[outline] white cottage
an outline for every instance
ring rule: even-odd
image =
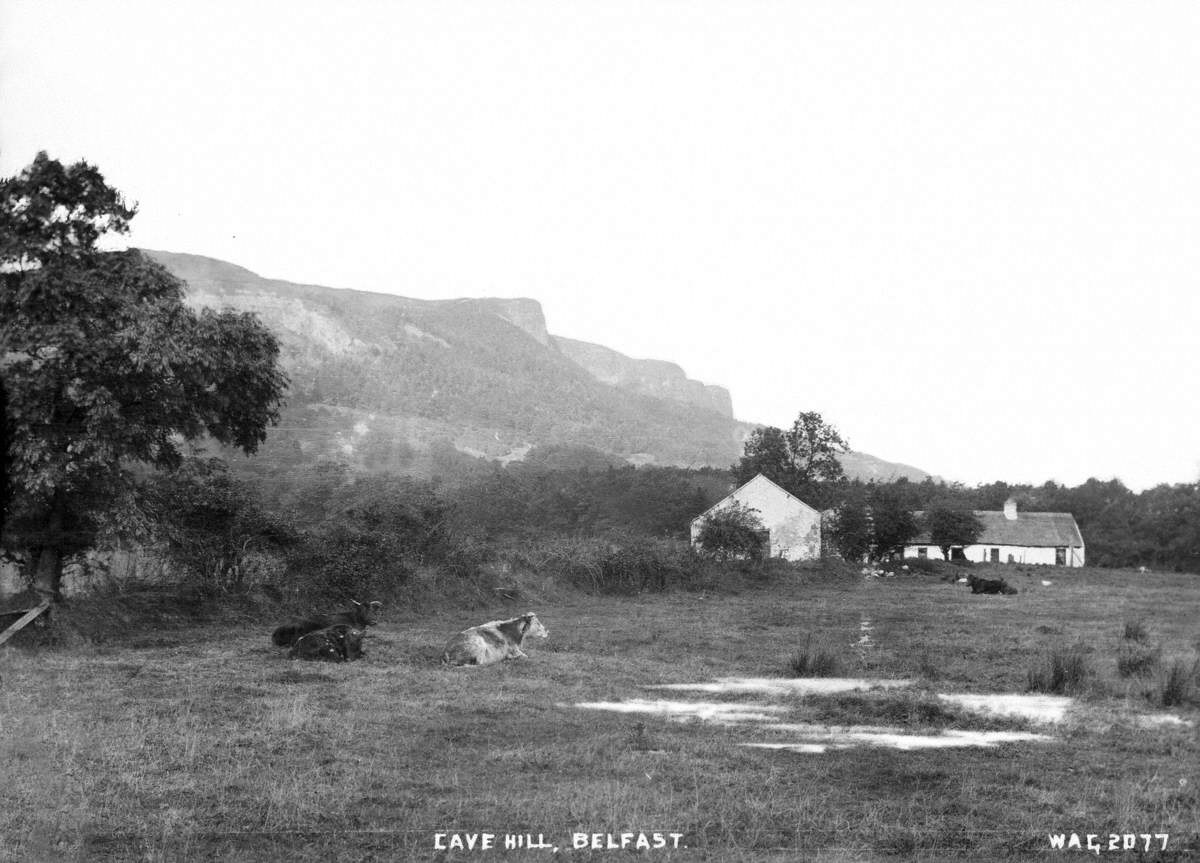
[[[978,562],[1036,564],[1083,567],[1085,558],[1085,546],[1078,526],[1071,513],[1018,512],[1016,501],[1010,498],[1002,511],[974,511],[975,515],[985,527],[974,545],[951,548],[952,557]],[[928,531],[923,531],[904,548],[904,557],[942,559],[941,549],[931,543]]]
[[[820,556],[821,513],[797,498],[763,475],[759,474],[691,521],[691,542],[695,545],[705,518],[714,513],[735,503],[756,510],[764,529],[764,541],[769,549],[769,556],[794,561],[816,559]]]

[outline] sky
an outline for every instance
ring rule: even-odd
[[[1190,2],[891,0],[686,0],[486,0],[226,2],[222,0],[6,0],[0,7],[0,177],[15,174],[42,149],[63,162],[87,159],[139,206],[130,244],[222,258],[272,278],[433,299],[469,296],[531,297],[542,302],[550,332],[681,365],[689,376],[730,388],[737,418],[785,427],[802,411],[818,410],[858,450],[968,484],[1121,478],[1132,489],[1200,479],[1200,409],[1197,405],[1200,245],[1200,5]]]

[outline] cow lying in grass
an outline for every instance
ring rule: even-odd
[[[362,643],[364,632],[347,624],[338,624],[330,627],[305,634],[296,640],[289,651],[289,657],[295,659],[336,662],[352,661],[364,657]]]
[[[548,632],[533,612],[503,621],[493,621],[464,630],[450,639],[443,650],[442,663],[457,666],[483,666],[510,659],[527,657],[521,648],[524,639],[528,636],[547,638]]]
[[[1003,594],[1010,595],[1018,593],[1017,589],[1008,585],[1004,578],[996,579],[981,578],[972,574],[966,578],[973,594]]]
[[[352,607],[345,611],[317,615],[292,621],[276,628],[272,634],[272,640],[275,645],[281,647],[292,645],[300,638],[306,634],[338,625],[346,625],[360,629],[376,624],[382,603],[377,600],[365,605],[351,599]]]

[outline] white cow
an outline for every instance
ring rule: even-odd
[[[533,612],[509,620],[493,621],[464,630],[450,639],[445,646],[442,658],[444,664],[459,666],[471,665],[482,666],[510,659],[527,657],[521,648],[525,636],[547,637],[549,633]]]

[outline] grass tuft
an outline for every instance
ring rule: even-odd
[[[1147,643],[1149,635],[1144,622],[1140,620],[1125,621],[1123,636],[1125,640],[1141,643]]]
[[[1146,676],[1153,673],[1158,667],[1161,659],[1161,647],[1154,648],[1136,641],[1131,643],[1122,643],[1119,647],[1116,661],[1118,672],[1121,677]]]
[[[822,647],[813,648],[810,635],[803,648],[795,652],[788,660],[788,667],[794,677],[832,677],[839,675],[841,664],[835,653]]]
[[[1200,658],[1191,662],[1181,659],[1174,659],[1166,669],[1159,683],[1158,693],[1160,702],[1163,707],[1173,707],[1186,705],[1196,700],[1200,681]]]
[[[1090,665],[1083,645],[1074,645],[1069,647],[1058,647],[1051,650],[1040,659],[1038,663],[1029,669],[1027,675],[1027,686],[1030,691],[1066,694],[1076,694],[1082,691],[1091,673]]]

